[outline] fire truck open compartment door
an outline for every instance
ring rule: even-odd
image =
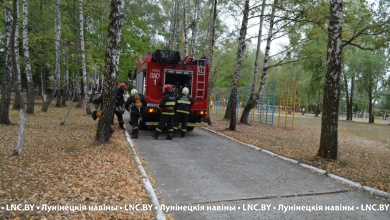
[[[141,94],[145,95],[146,86],[145,77],[146,74],[145,71],[143,71],[139,73],[136,76],[136,83],[135,87],[137,90],[139,94]]]
[[[178,70],[166,69],[165,72],[165,84],[170,84],[175,86],[177,90],[175,92],[180,95],[182,94],[182,90],[185,86],[186,87],[189,89],[190,93],[189,95],[193,94],[192,93],[192,81],[193,71],[183,70]]]

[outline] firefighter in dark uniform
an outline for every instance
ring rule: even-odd
[[[127,129],[124,126],[123,116],[123,112],[120,112],[116,110],[117,108],[117,106],[123,106],[124,109],[125,100],[124,99],[124,90],[126,89],[127,85],[124,83],[120,83],[115,93],[115,110],[114,112],[117,117],[119,124],[120,129],[125,130]]]
[[[173,139],[173,120],[175,108],[176,100],[172,87],[169,83],[164,86],[164,91],[162,100],[160,101],[159,108],[162,110],[160,119],[157,127],[154,134],[153,133],[152,137],[157,140],[163,129],[165,125],[166,124],[167,124],[168,134],[166,138],[166,139],[171,140]]]
[[[190,107],[194,104],[194,100],[188,95],[189,93],[189,89],[185,86],[182,90],[182,96],[177,99],[176,106],[175,123],[173,128],[174,130],[173,132],[174,136],[178,129],[178,124],[181,123],[181,137],[183,138],[187,132],[186,128],[187,128],[188,117],[190,112]]]
[[[130,93],[130,97],[126,100],[125,106],[126,110],[130,112],[130,124],[132,125],[133,129],[132,133],[130,133],[134,136],[131,138],[138,139],[139,129],[139,119],[142,119],[142,113],[147,104],[145,98],[142,94],[138,94],[138,92],[136,89],[132,89]]]
[[[95,120],[99,118],[100,118],[104,104],[103,106],[103,95],[100,91],[99,93],[95,93],[91,98],[91,102],[95,105],[96,110],[92,112],[91,117]],[[111,127],[110,127],[109,132],[110,136],[113,132],[114,134],[114,129]]]

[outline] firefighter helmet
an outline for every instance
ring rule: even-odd
[[[185,58],[185,62],[188,63],[193,61],[194,59],[194,57],[192,56],[188,56]]]
[[[189,89],[186,87],[185,86],[182,90],[182,94],[187,95],[189,94]]]
[[[172,86],[173,85],[167,84],[164,86],[164,92],[172,92],[173,91]]]
[[[118,88],[123,89],[123,90],[126,89],[127,85],[126,84],[122,82],[123,83],[120,83]]]
[[[130,94],[133,95],[138,94],[138,91],[136,89],[132,89]]]

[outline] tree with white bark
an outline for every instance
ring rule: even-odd
[[[111,133],[111,124],[114,111],[115,97],[114,99],[117,82],[119,61],[121,49],[121,39],[122,29],[124,22],[124,0],[111,0],[110,9],[111,9],[109,19],[108,33],[106,49],[106,58],[105,65],[103,101],[103,108],[101,116],[99,119],[98,124],[96,135],[96,140],[101,141],[108,141],[110,137]]]
[[[60,4],[60,0],[56,0],[55,3],[55,36],[56,34],[55,41],[55,49],[56,53],[55,66],[55,72],[53,82],[53,87],[50,95],[47,99],[42,108],[43,112],[47,112],[50,105],[55,95],[59,96],[59,92],[60,74],[60,58],[61,54],[60,50],[61,36],[61,15]]]

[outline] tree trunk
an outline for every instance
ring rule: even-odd
[[[19,29],[18,20],[15,24],[15,31],[14,36],[15,34],[14,45],[15,43],[14,47],[15,53],[14,51],[15,58],[16,64],[15,62],[16,68],[16,73],[15,70],[13,74],[14,80],[14,85],[18,87],[21,87],[21,74],[19,62],[19,40],[18,42],[19,36]],[[13,109],[21,109],[21,104],[22,100],[21,89],[19,89],[19,90],[15,88],[15,95]],[[19,12],[19,8],[17,3],[16,2],[16,7],[12,10],[15,10],[14,15],[18,16]]]
[[[261,43],[262,29],[264,18],[264,13],[266,4],[266,0],[263,0],[262,5],[262,7],[260,17],[260,21],[258,35],[258,39],[257,43],[256,54],[254,70],[254,74],[252,86],[250,95],[248,101],[245,106],[242,113],[240,121],[242,123],[249,124],[248,118],[249,118],[250,111],[257,106],[259,97],[255,92],[259,73],[259,64],[261,48],[260,49]]]
[[[343,11],[342,8],[343,0],[332,0],[330,3],[330,13],[328,33],[327,60],[327,67],[325,81],[323,104],[322,124],[321,128],[320,147],[318,151],[318,156],[330,160],[336,160],[338,151],[338,112],[339,108],[340,86],[341,63],[342,47],[342,15]]]
[[[67,62],[67,50],[63,50],[63,60],[65,68],[64,73],[64,77],[62,93],[61,106],[66,106],[66,101],[68,100],[69,96],[69,71]],[[74,99],[75,98],[72,98],[72,103]]]
[[[182,8],[183,12],[183,29],[184,45],[184,49],[183,47],[184,52],[184,56],[185,58],[188,54],[188,44],[187,27],[187,12],[186,10],[187,4],[186,0],[183,0],[183,4]]]
[[[350,104],[347,108],[347,116],[351,119],[349,120],[353,120],[353,101],[355,86],[355,76],[354,74],[351,80],[351,90],[349,98],[349,102]]]
[[[47,99],[46,90],[47,90],[46,83],[46,73],[44,73],[43,68],[42,64],[41,66],[40,64],[39,69],[41,81],[41,90],[42,102],[45,103],[46,103]]]
[[[320,113],[321,110],[320,109],[321,102],[320,101],[321,97],[322,96],[318,95],[317,102],[317,104],[315,112],[315,117],[318,117]]]
[[[232,105],[230,95],[229,95],[226,106],[226,110],[225,112],[224,119],[230,119],[231,117],[231,110],[232,106],[231,108]]]
[[[272,12],[271,10],[269,29],[266,46],[266,50],[265,50],[263,67],[262,72],[260,83],[257,93],[255,98],[259,99],[260,98],[260,94],[262,94],[267,78],[267,74],[269,63],[269,56],[271,44],[272,40],[274,23],[275,17],[276,7],[278,3],[278,0],[274,0],[274,2],[272,6]]]
[[[345,89],[345,93],[346,103],[347,109],[346,116],[346,120],[349,120],[348,115],[349,117],[348,113],[348,109],[350,104],[349,101],[349,91],[348,82],[346,74],[343,74],[344,85]]]
[[[16,46],[17,42],[16,38],[18,25],[17,26],[18,20],[18,0],[13,0],[13,20],[11,36],[11,42],[10,42],[12,54],[12,66],[13,72],[17,74],[18,70],[18,52],[17,50],[18,46]],[[21,115],[19,136],[16,148],[15,149],[12,153],[12,155],[20,155],[22,150],[24,135],[25,122],[26,118],[26,113],[22,95],[21,97],[20,95],[20,109]],[[19,76],[19,80],[18,80],[14,82],[15,92],[21,94],[21,92],[20,75]],[[19,73],[20,73],[20,69],[19,68]]]
[[[179,2],[182,2],[180,1],[176,0],[174,1],[174,5],[172,8],[171,12],[171,16],[170,29],[169,27],[170,33],[168,43],[168,48],[173,50],[177,50],[179,41],[178,40],[178,31],[180,26],[179,23],[180,16],[179,7],[180,9]]]
[[[200,19],[200,8],[201,0],[195,0],[195,7],[194,24],[192,32],[191,49],[191,55],[195,56],[196,50],[196,46],[197,42],[198,34]]]
[[[89,107],[88,96],[88,78],[86,70],[86,59],[85,50],[84,31],[84,27],[83,8],[83,0],[79,0],[79,14],[80,34],[80,42],[81,62],[81,66],[83,78],[84,90],[84,105],[86,109],[86,113],[91,115],[91,111]]]
[[[217,8],[218,0],[213,0],[211,8],[210,19],[210,24],[209,28],[210,34],[210,45],[209,50],[210,48],[209,61],[210,65],[209,69],[210,69],[209,73],[208,86],[209,84],[208,91],[208,95],[207,99],[208,101],[207,110],[207,114],[206,119],[208,123],[208,125],[212,125],[210,114],[210,101],[211,88],[213,87],[212,82],[212,78],[213,74],[212,67],[214,51],[215,39],[215,35],[217,12]]]
[[[369,107],[368,105],[369,113],[369,123],[374,123],[374,110],[373,97],[373,93],[371,92],[367,93],[369,94]]]
[[[242,123],[249,124],[249,119],[248,121],[249,115],[251,110],[257,106],[258,102],[254,97],[258,97],[258,95],[250,95],[250,96],[243,110],[240,121]]]
[[[115,92],[117,81],[119,60],[120,56],[121,44],[121,37],[122,29],[124,21],[123,17],[125,0],[111,0],[111,9],[109,18],[110,24],[109,22],[108,32],[106,52],[105,67],[104,81],[103,104],[103,109],[101,117],[99,118],[96,136],[96,140],[103,141],[108,141],[110,137],[110,132],[112,119],[114,112],[115,97]]]
[[[351,78],[351,85],[349,93],[348,90],[348,81],[346,76],[344,74],[344,85],[346,89],[346,99],[347,105],[346,120],[348,120],[352,121],[353,117],[353,99],[354,89],[355,79],[354,74]]]
[[[1,103],[0,120],[0,124],[11,124],[11,122],[9,118],[9,112],[11,95],[12,73],[13,72],[12,68],[12,53],[10,44],[11,44],[12,21],[12,15],[9,9],[10,8],[4,7],[4,12],[6,32],[6,47],[5,45],[6,51],[6,59],[5,70],[3,78],[2,95]]]
[[[56,0],[55,3],[55,9],[56,35],[55,43],[56,55],[55,72],[53,86],[54,84],[53,89],[50,95],[47,99],[43,107],[43,112],[47,112],[48,108],[51,103],[53,98],[56,93],[59,94],[59,90],[60,70],[60,51],[61,31],[61,21],[60,4],[60,0]]]
[[[237,93],[238,81],[240,76],[240,72],[242,67],[242,62],[244,57],[246,46],[246,36],[248,23],[249,11],[249,0],[245,0],[245,4],[244,7],[242,24],[241,26],[239,40],[238,49],[235,68],[233,81],[233,85],[230,97],[231,101],[230,112],[230,122],[229,129],[232,130],[236,130],[236,108],[238,100],[237,99]],[[229,111],[229,109],[226,110]]]
[[[80,43],[80,37],[75,37],[74,40],[74,49],[76,52],[77,62],[78,70],[77,68],[77,73],[80,78],[77,82],[78,88],[77,92],[77,96],[74,101],[78,102],[76,106],[76,107],[81,108],[83,108],[85,95],[84,90],[83,74],[82,67],[81,58],[79,57],[81,53],[80,50],[81,48]],[[74,14],[73,19],[74,24],[73,27],[74,27],[72,31],[73,31],[74,36],[79,36],[80,32],[77,28],[80,24],[79,14],[79,10],[77,10],[78,6],[78,0],[74,0],[74,4],[73,13]]]
[[[57,90],[56,96],[55,94],[56,100],[56,105],[54,106],[58,107],[61,107],[61,102],[62,92],[60,88]]]
[[[32,75],[31,65],[30,60],[30,56],[28,42],[28,0],[23,0],[22,12],[23,14],[22,26],[23,30],[23,46],[24,50],[25,66],[26,75],[27,83],[27,106],[26,113],[33,114],[34,114],[34,101],[35,97],[34,86]]]
[[[76,93],[74,90],[70,105],[68,109],[67,113],[64,117],[60,124],[60,125],[64,125],[67,118],[68,117],[73,106]]]

